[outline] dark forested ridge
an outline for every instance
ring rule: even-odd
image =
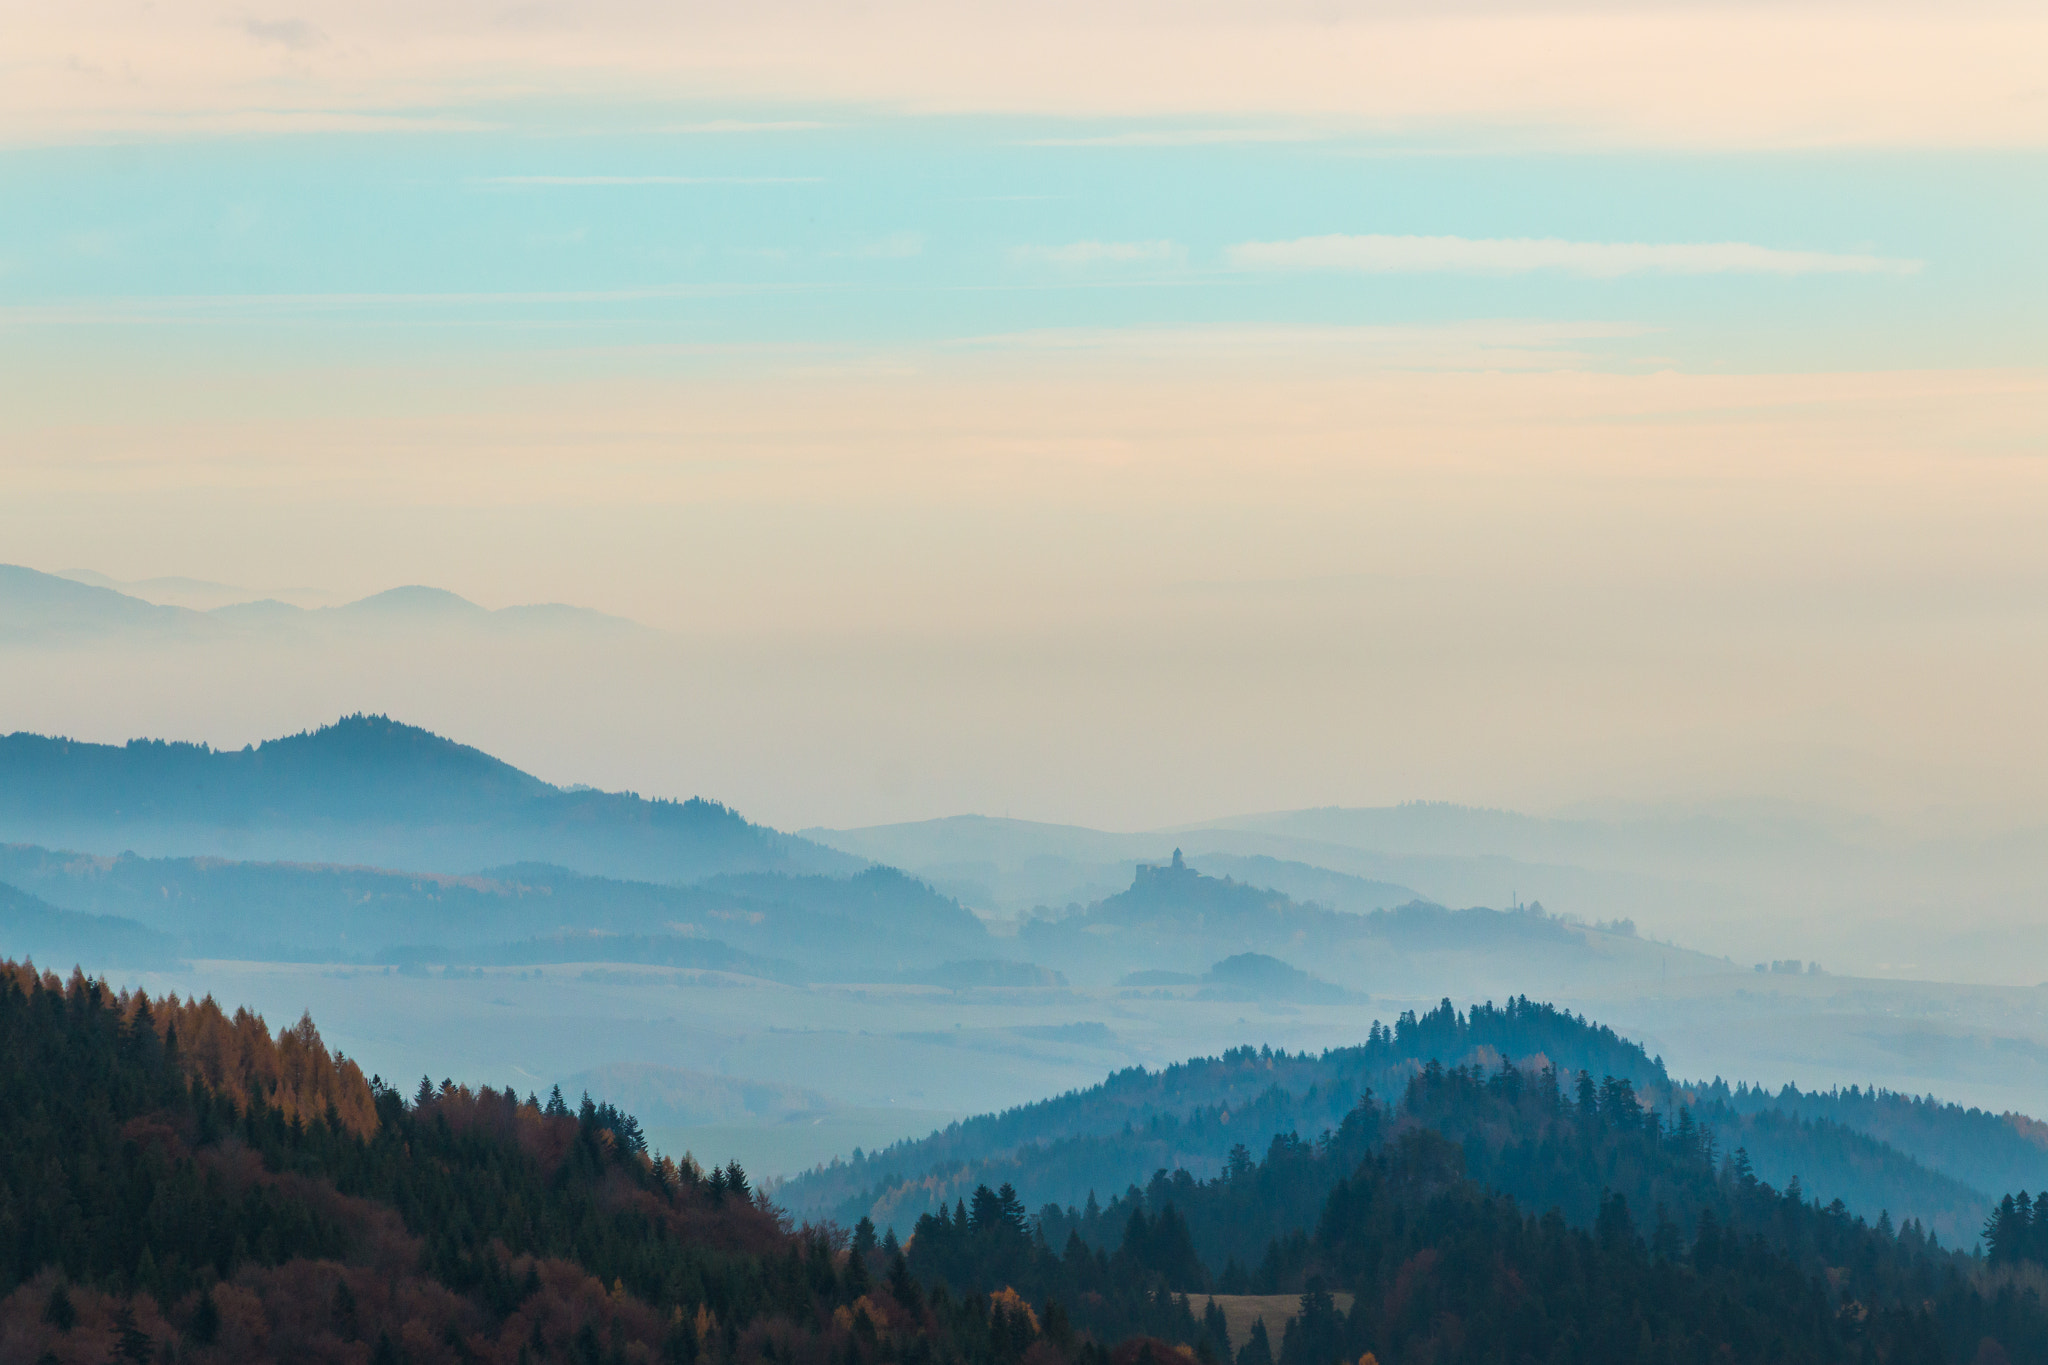
[[[1098,1343],[1124,1334],[1101,1312],[1096,1336],[1080,1340],[1062,1313],[989,1297],[924,1295],[897,1262],[849,1255],[831,1227],[793,1228],[734,1165],[710,1169],[649,1154],[635,1120],[612,1107],[425,1080],[407,1096],[326,1051],[309,1019],[273,1038],[258,1018],[172,997],[153,1001],[76,975],[68,982],[6,963],[0,973],[0,1309],[0,1360],[395,1361],[654,1361],[1015,1362],[1042,1339],[1040,1360],[1109,1363]]]
[[[1773,1111],[1803,1119],[1833,1123],[1874,1136],[1932,1169],[1980,1190],[2000,1191],[2048,1184],[2048,1124],[2011,1112],[2001,1114],[1877,1088],[1851,1086],[1828,1091],[1803,1092],[1789,1084],[1775,1091],[1750,1086],[1719,1087],[1712,1097],[1742,1115]]]
[[[697,1365],[1169,1365],[1233,1357],[1217,1311],[1196,1315],[1185,1294],[1211,1289],[1299,1294],[1300,1311],[1275,1344],[1255,1335],[1236,1365],[1531,1361],[2043,1362],[2048,1345],[2029,1205],[2009,1200],[1994,1265],[1925,1234],[1768,1186],[1690,1117],[1646,1109],[1626,1077],[1561,1083],[1556,1067],[1424,1065],[1391,1107],[1364,1093],[1323,1139],[1275,1138],[1260,1161],[1240,1146],[1214,1180],[1166,1174],[1108,1206],[1029,1212],[1011,1187],[985,1187],[918,1222],[906,1246],[872,1226],[794,1225],[733,1166],[706,1168],[649,1153],[636,1120],[614,1107],[427,1080],[404,1094],[327,1051],[309,1019],[273,1036],[259,1018],[6,965],[0,975],[0,1358],[8,1361],[675,1362]],[[1570,1017],[1516,1004],[1538,1032]]]
[[[923,1213],[948,1206],[980,1185],[1013,1185],[1030,1206],[1078,1204],[1092,1191],[1105,1199],[1166,1169],[1206,1179],[1225,1170],[1236,1147],[1260,1152],[1277,1136],[1310,1141],[1337,1127],[1365,1093],[1399,1097],[1429,1064],[1493,1067],[1512,1059],[1526,1072],[1615,1078],[1668,1116],[1683,1108],[1727,1150],[1743,1146],[1760,1176],[1781,1184],[1794,1178],[1866,1217],[1916,1218],[1948,1242],[1973,1243],[1985,1215],[2003,1189],[2048,1183],[2048,1160],[2028,1169],[2028,1179],[1979,1185],[1942,1173],[1849,1122],[1757,1107],[1723,1084],[1693,1085],[1674,1080],[1640,1045],[1556,1007],[1520,999],[1458,1011],[1447,1001],[1428,1013],[1402,1015],[1390,1029],[1373,1024],[1365,1044],[1310,1055],[1244,1048],[1150,1072],[1136,1068],[1113,1074],[1101,1086],[958,1123],[928,1137],[822,1166],[782,1186],[781,1195],[794,1209],[850,1222],[862,1216],[902,1229]],[[1584,1203],[1576,1215],[1590,1220],[1594,1208]],[[1526,1197],[1550,1199],[1532,1187]]]
[[[1987,1362],[2048,1359],[2048,1315],[2034,1279],[1944,1246],[1917,1223],[1867,1222],[1842,1207],[1758,1181],[1743,1151],[1723,1152],[1683,1107],[1671,1118],[1644,1108],[1626,1080],[1559,1082],[1553,1069],[1530,1074],[1508,1062],[1495,1069],[1426,1067],[1391,1109],[1368,1095],[1321,1141],[1275,1137],[1262,1161],[1240,1147],[1213,1181],[1164,1172],[1106,1207],[1046,1208],[1029,1220],[1014,1189],[980,1187],[950,1210],[920,1217],[910,1244],[910,1266],[922,1278],[967,1294],[998,1283],[1035,1298],[1133,1303],[1170,1289],[1299,1296],[1300,1310],[1277,1344],[1257,1336],[1237,1353],[1237,1365],[1326,1365],[1354,1361],[1782,1361]],[[1150,1326],[1226,1357],[1231,1349],[1218,1314]],[[2006,1203],[2010,1262],[2022,1261],[2035,1243],[2022,1204]]]
[[[1134,1067],[1115,1073],[1098,1086],[954,1124],[936,1134],[816,1169],[781,1188],[792,1207],[848,1221],[871,1215],[879,1226],[905,1226],[920,1213],[950,1204],[979,1184],[1013,1183],[1030,1203],[1079,1201],[1089,1188],[1112,1193],[1164,1166],[1206,1175],[1220,1171],[1234,1145],[1261,1147],[1277,1133],[1317,1134],[1335,1126],[1365,1092],[1395,1093],[1431,1058],[1446,1062],[1513,1057],[1625,1078],[1645,1091],[1669,1083],[1661,1064],[1639,1045],[1549,1005],[1517,1000],[1458,1011],[1447,1001],[1434,1011],[1404,1014],[1389,1027],[1373,1024],[1364,1044],[1314,1054],[1243,1048],[1150,1071]]]
[[[233,751],[146,739],[110,746],[23,733],[0,737],[0,838],[111,853],[127,849],[273,859],[307,859],[460,874],[521,859],[541,859],[590,873],[664,881],[691,880],[729,871],[852,872],[862,861],[750,822],[714,800],[650,801],[635,794],[556,788],[474,748],[380,716],[355,715],[316,730]]]

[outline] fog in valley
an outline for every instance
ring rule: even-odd
[[[2025,828],[1969,833],[1805,806],[1725,801],[1536,814],[1432,802],[1231,814],[1149,830],[1108,830],[980,813],[892,823],[778,830],[694,784],[608,792],[555,760],[543,780],[479,739],[525,728],[537,753],[644,723],[651,752],[594,757],[592,767],[661,766],[668,746],[721,742],[633,691],[679,698],[737,685],[677,636],[569,607],[490,613],[443,593],[412,589],[363,603],[169,608],[109,589],[11,569],[7,685],[17,713],[54,715],[121,696],[167,713],[183,705],[221,727],[221,742],[104,746],[17,733],[0,745],[0,931],[10,954],[250,1007],[278,1026],[310,1010],[329,1042],[396,1085],[432,1078],[597,1096],[635,1112],[654,1144],[787,1179],[984,1114],[1248,1045],[1290,1056],[1353,1048],[1405,1014],[1525,998],[1573,1012],[1641,1044],[1669,1085],[1760,1085],[1771,1097],[1873,1086],[2002,1114],[2048,1114],[2048,949],[2027,927],[2048,882],[2048,845]],[[285,698],[332,710],[308,726],[287,723]],[[65,697],[50,682],[96,674],[98,683]]]
[[[753,4],[70,3],[8,7],[0,36],[0,1364],[393,1365],[2048,1365],[2048,137],[2048,12],[2009,0],[1716,0]]]

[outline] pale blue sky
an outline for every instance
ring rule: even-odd
[[[2048,817],[2048,515],[2047,16],[2018,3],[1490,0],[1358,6],[1237,0],[681,7],[625,0],[434,7],[392,3],[77,0],[23,17],[0,88],[0,560],[354,596],[424,581],[487,603],[574,601],[671,630],[672,654],[590,672],[551,657],[489,668],[412,658],[13,662],[0,673],[0,722],[112,739],[145,732],[235,744],[367,706],[437,725],[554,774],[672,794],[711,791],[788,826],[992,810],[1137,826],[1249,808],[1432,797],[1519,806],[1763,796],[2010,822]]]
[[[1605,363],[1752,370],[2035,365],[2048,345],[2048,272],[2037,244],[2048,230],[2048,162],[2037,152],[1500,153],[1312,134],[1282,125],[884,115],[852,108],[690,106],[636,111],[639,125],[818,124],[769,130],[654,133],[608,129],[622,114],[528,116],[546,131],[256,136],[0,150],[0,287],[13,347],[27,324],[67,345],[215,345],[237,331],[318,351],[684,344],[866,345],[933,342],[1041,328],[1407,324],[1503,317],[1627,322],[1646,334],[1598,349]],[[1231,247],[1330,234],[1562,239],[1579,243],[1748,244],[1770,250],[1875,257],[1911,267],[1871,273],[1643,272],[1599,279],[1555,269],[1376,272],[1244,269]],[[1306,139],[1151,145],[1113,139],[1225,130]]]

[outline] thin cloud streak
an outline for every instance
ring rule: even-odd
[[[807,120],[778,120],[758,121],[727,119],[716,119],[707,121],[674,125],[658,130],[666,133],[691,134],[758,133],[820,130],[836,126],[827,122]]]
[[[1677,243],[1583,242],[1552,238],[1475,239],[1452,236],[1356,235],[1333,234],[1280,241],[1241,243],[1228,248],[1228,261],[1243,269],[1377,273],[1456,273],[1507,274],[1555,272],[1600,279],[1636,274],[1762,274],[1792,276],[1810,274],[1916,274],[1923,266],[1921,261],[1868,255],[1775,249],[1742,242]]]
[[[660,186],[667,185],[763,185],[824,183],[821,177],[630,175],[512,175],[474,178],[470,183],[509,186],[569,187]]]
[[[1222,129],[1158,130],[1137,130],[1111,134],[1023,139],[1018,145],[1042,147],[1169,147],[1315,141],[1321,135],[1299,130],[1226,128]]]
[[[211,2],[138,7],[121,0],[73,0],[9,13],[7,82],[0,83],[0,143],[51,142],[124,131],[185,135],[228,127],[291,128],[293,116],[414,109],[458,112],[603,92],[611,102],[665,104],[682,91],[732,107],[919,111],[1177,122],[1191,128],[1323,127],[1368,136],[1585,148],[2040,147],[2048,144],[2039,55],[2048,39],[2043,7],[2006,0],[1917,0],[1858,7],[1831,0],[1579,6],[1560,0],[1485,6],[1373,5],[1328,15],[1241,0],[1189,7],[1162,0],[963,7],[934,0],[885,0],[855,9],[796,0],[715,10],[624,1],[532,10],[521,23],[500,22],[492,8],[391,3],[387,0],[298,0],[292,25],[259,39]]]
[[[1371,5],[1340,14],[1236,0],[1190,7],[1162,0],[981,6],[890,0],[853,9],[797,0],[716,10],[625,1],[533,10],[519,23],[500,22],[492,7],[403,5],[385,0],[299,0],[291,25],[258,39],[218,0],[140,8],[123,0],[73,0],[65,5],[12,6],[0,107],[0,142],[50,142],[123,131],[190,135],[201,127],[289,127],[292,114],[441,109],[456,112],[605,91],[608,101],[665,103],[682,91],[737,107],[849,108],[1179,122],[1193,128],[1307,126],[1529,146],[1789,149],[1795,147],[2040,147],[2048,144],[2039,59],[2048,31],[2041,7],[2007,0],[1915,0],[1861,7],[1830,0],[1578,6],[1561,0],[1482,6]]]

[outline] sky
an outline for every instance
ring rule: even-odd
[[[725,797],[781,825],[852,824],[980,810],[1132,828],[1255,809],[1429,798],[1552,810],[1608,801],[1790,800],[1999,828],[2048,820],[2048,326],[2048,14],[2022,3],[966,3],[120,3],[10,4],[0,29],[0,561],[134,579],[176,575],[335,600],[426,582],[490,605],[565,600],[648,623],[669,643],[634,662],[480,664],[129,668],[45,654],[9,665],[0,726],[245,741],[364,707],[398,709],[558,778]]]

